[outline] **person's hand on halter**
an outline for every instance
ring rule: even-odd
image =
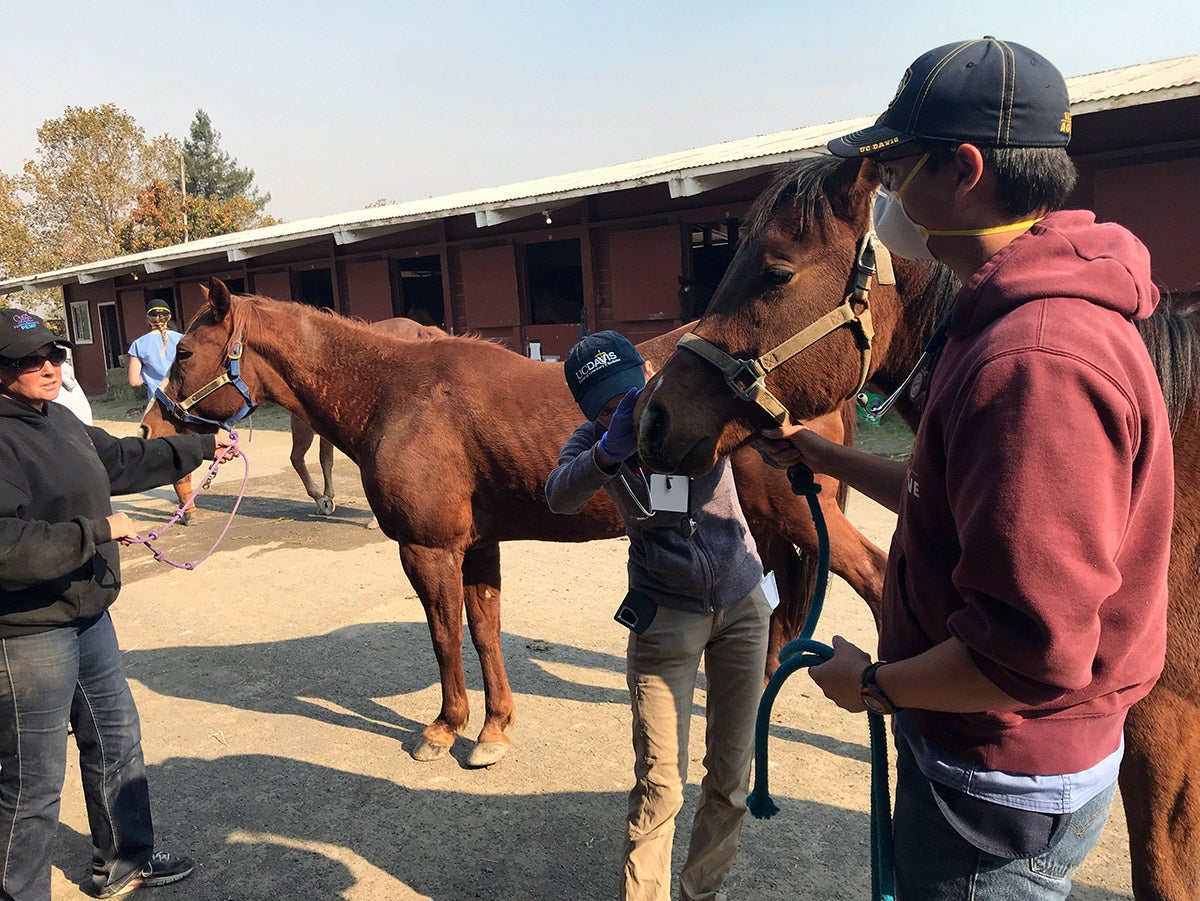
[[[763,430],[760,437],[753,442],[752,446],[768,464],[783,469],[802,463],[815,473],[826,472],[828,463],[826,452],[833,443],[801,423]]]
[[[611,459],[623,462],[635,454],[637,446],[637,432],[633,417],[633,412],[642,388],[632,388],[625,395],[613,414],[608,429],[602,437],[599,443],[600,450]]]
[[[228,432],[220,431],[215,435],[215,446],[214,459],[220,457],[223,450],[230,449],[220,461],[223,464],[236,457],[240,456],[240,450],[236,442],[232,438]]]

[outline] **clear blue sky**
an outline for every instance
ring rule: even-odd
[[[707,144],[880,112],[909,62],[927,48],[988,33],[1033,47],[1069,76],[1200,52],[1200,11],[1195,0],[1013,0],[984,4],[954,0],[844,0],[772,2],[474,2],[334,2],[230,0],[91,2],[0,0],[0,19],[5,37],[5,83],[0,92],[0,170],[13,174],[35,151],[37,126],[67,108],[112,102],[133,115],[150,135],[184,136],[197,107],[207,110],[228,152],[256,171],[257,184],[274,196],[267,211],[287,221],[354,210],[380,198],[402,201],[613,164]]]

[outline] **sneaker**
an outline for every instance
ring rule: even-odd
[[[123,883],[109,885],[96,890],[95,896],[99,898],[112,898],[127,894],[140,888],[166,885],[182,880],[193,872],[195,862],[189,857],[162,851],[157,851],[143,868],[128,875]]]

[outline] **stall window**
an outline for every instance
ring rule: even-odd
[[[580,244],[577,238],[525,245],[525,262],[531,325],[571,324],[580,322],[583,315],[583,277]]]

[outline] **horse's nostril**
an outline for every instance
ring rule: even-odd
[[[669,415],[663,405],[652,399],[643,411],[640,421],[639,438],[643,450],[650,452],[656,452],[661,448],[667,429],[669,421]]]

